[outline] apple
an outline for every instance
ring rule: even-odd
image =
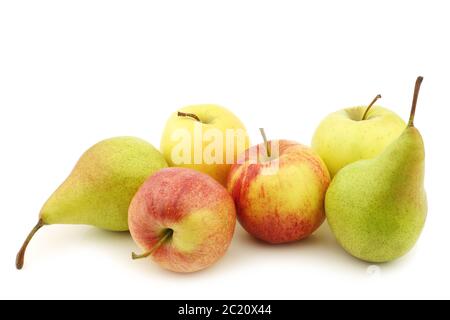
[[[362,106],[344,109],[328,115],[320,124],[315,133],[312,140],[312,148],[319,154],[326,164],[332,177],[341,169],[349,164],[360,160],[373,158],[377,156],[392,142],[399,137],[406,127],[405,123],[398,115],[391,111],[382,107],[373,105],[380,96],[377,96],[369,106]]]
[[[326,166],[317,154],[309,148],[295,142],[283,140],[267,142],[253,147],[246,151],[240,164],[233,165],[228,178],[227,187],[235,202],[239,221],[247,232],[259,239],[273,244],[284,243],[300,240],[312,234],[325,220],[324,201],[326,191],[330,182],[330,177]],[[261,150],[273,150],[265,155]],[[254,160],[254,154],[261,155]],[[273,149],[278,149],[275,153]]]
[[[129,226],[131,234],[136,243],[146,252],[141,255],[133,254],[133,259],[152,257],[154,261],[166,269],[176,272],[193,272],[201,270],[211,265],[224,255],[231,242],[236,222],[236,213],[233,201],[225,188],[209,176],[190,169],[178,168],[167,168],[156,173],[147,180],[139,190],[132,201],[129,210]]]
[[[249,139],[245,127],[242,123],[235,115],[225,108],[217,105],[207,104],[203,105],[195,105],[186,107],[173,114],[168,120],[163,133],[161,141],[161,150],[170,167],[181,167],[193,169],[207,174],[225,186],[227,177],[231,166],[236,163],[237,157],[245,151],[249,146]]]

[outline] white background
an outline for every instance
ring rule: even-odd
[[[229,0],[225,1],[22,1],[1,1],[0,8],[0,209],[1,215],[0,246],[0,298],[133,298],[166,299],[244,298],[249,299],[350,298],[450,298],[450,231],[449,193],[448,189],[450,90],[449,1],[262,1]],[[15,254],[37,217],[41,205],[70,171],[83,151],[101,139],[122,135],[137,135],[158,146],[162,129],[169,113],[184,105],[209,102],[227,106],[244,121],[255,142],[259,142],[258,128],[264,126],[270,138],[286,138],[308,144],[317,125],[327,114],[343,107],[369,103],[377,93],[383,94],[380,104],[395,111],[404,118],[408,117],[414,82],[418,75],[425,76],[415,123],[426,140],[427,158],[426,185],[429,197],[429,219],[420,241],[411,253],[398,261],[375,268],[354,259],[337,246],[326,224],[309,240],[289,245],[271,246],[258,243],[238,228],[229,253],[214,266],[200,273],[184,275],[170,273],[147,261],[131,262],[129,253],[137,248],[128,234],[115,234],[81,226],[53,226],[42,229],[30,246],[24,271],[14,269]]]

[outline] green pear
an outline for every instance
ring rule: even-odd
[[[340,170],[330,185],[326,197],[326,212],[329,224],[335,236],[344,249],[354,256],[362,260],[375,263],[389,262],[403,256],[412,249],[419,237],[424,226],[427,214],[427,202],[424,187],[424,161],[425,157],[424,144],[420,133],[414,126],[414,118],[420,86],[423,78],[419,77],[416,83],[412,108],[409,123],[403,133],[386,148],[378,157],[368,160],[362,160],[349,165]]]
[[[116,231],[128,231],[128,207],[137,191],[147,178],[160,169],[167,167],[167,163],[161,153],[150,144],[143,140],[132,137],[117,137],[100,142],[88,150],[80,159],[71,174],[49,199],[41,210],[38,223],[31,232],[17,255],[16,266],[19,270],[23,267],[25,251],[34,234],[43,226],[57,224],[74,224],[91,225],[105,230]]]

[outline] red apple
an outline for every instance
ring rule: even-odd
[[[248,149],[240,163],[233,166],[228,177],[228,190],[233,196],[236,206],[239,222],[248,232],[257,238],[270,243],[284,243],[298,240],[308,237],[325,221],[324,200],[326,191],[330,182],[330,175],[324,163],[316,153],[306,146],[290,141],[281,140],[273,142],[267,142],[268,150],[277,144],[278,150],[270,155],[264,156],[255,159],[254,154],[261,154],[260,150],[266,151],[266,145],[262,144]]]
[[[147,252],[140,256],[133,254],[134,259],[152,256],[153,260],[166,269],[177,272],[193,272],[201,270],[211,265],[224,255],[230,244],[234,232],[236,221],[236,213],[233,200],[225,188],[208,175],[190,169],[174,168],[168,168],[160,171],[149,178],[140,189],[132,201],[129,211],[129,225],[131,234],[136,243]]]

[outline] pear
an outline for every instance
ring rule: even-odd
[[[100,142],[88,150],[80,159],[71,174],[49,199],[41,210],[38,222],[25,241],[17,256],[16,263],[17,269],[22,269],[24,262],[24,256],[28,245],[35,233],[44,226],[56,224],[74,224],[91,225],[105,230],[116,231],[128,231],[128,208],[134,195],[149,176],[161,169],[167,167],[167,163],[161,153],[150,144],[143,140],[132,137],[117,137]]]
[[[427,201],[424,186],[424,163],[425,157],[424,144],[420,133],[414,126],[414,118],[419,91],[423,78],[419,77],[416,82],[412,107],[409,123],[403,133],[386,148],[378,157],[368,160],[362,160],[346,166],[336,175],[329,188],[326,197],[326,214],[333,233],[345,250],[355,257],[368,262],[379,263],[388,262],[403,256],[410,251],[418,239],[424,226],[427,214]]]

